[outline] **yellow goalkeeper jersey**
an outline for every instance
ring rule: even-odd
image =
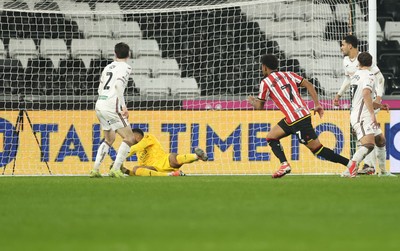
[[[141,141],[131,147],[130,150],[128,157],[134,154],[136,154],[138,159],[138,165],[141,166],[154,166],[159,160],[163,159],[168,155],[163,148],[160,143],[154,135],[150,134],[146,134],[142,139]]]

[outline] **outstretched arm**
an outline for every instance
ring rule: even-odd
[[[322,118],[324,113],[324,111],[322,107],[319,102],[318,95],[312,83],[310,83],[307,79],[303,79],[303,80],[300,86],[305,87],[309,93],[312,98],[314,102],[314,116],[317,112],[319,114],[320,118]]]
[[[345,76],[345,77],[342,84],[340,89],[334,99],[334,104],[335,106],[339,106],[339,100],[342,95],[346,92],[349,87],[351,83],[351,80],[349,76]]]

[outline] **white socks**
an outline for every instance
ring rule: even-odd
[[[352,161],[356,161],[357,164],[361,162],[370,151],[367,147],[363,146],[360,146],[358,150],[357,150],[353,156]]]
[[[375,148],[376,150],[378,162],[379,167],[381,171],[381,172],[385,173],[386,171],[386,146],[382,146],[384,147],[377,147]]]
[[[97,152],[95,161],[94,165],[94,169],[95,171],[99,171],[100,170],[100,166],[102,162],[103,161],[105,156],[108,152],[110,147],[109,146],[107,143],[103,142],[102,143],[99,147]]]
[[[364,162],[367,165],[371,167],[375,167],[376,165],[376,158],[378,161],[378,165],[381,171],[382,172],[386,172],[386,146],[380,147],[375,146],[374,150],[365,157]]]
[[[122,164],[126,159],[130,151],[130,146],[126,143],[123,141],[120,146],[118,150],[118,152],[112,169],[116,171],[117,170],[119,170]]]
[[[375,167],[376,165],[376,159],[377,147],[375,146],[374,150],[371,151],[364,159],[364,164],[365,164],[371,167]]]

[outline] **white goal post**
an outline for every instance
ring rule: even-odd
[[[267,145],[265,134],[284,116],[271,102],[267,102],[265,111],[254,111],[246,100],[249,95],[256,95],[262,78],[259,59],[264,54],[271,53],[277,55],[280,61],[280,70],[296,72],[310,80],[315,85],[326,112],[323,119],[313,116],[313,124],[322,143],[347,157],[350,155],[350,135],[348,109],[348,96],[343,97],[341,109],[333,107],[332,98],[339,89],[343,79],[342,58],[339,41],[345,34],[355,34],[362,42],[362,50],[369,40],[370,50],[376,50],[376,37],[381,35],[376,20],[376,5],[365,6],[365,0],[238,0],[168,1],[142,0],[138,1],[2,0],[0,4],[1,22],[0,41],[0,171],[5,175],[87,175],[93,165],[97,149],[103,137],[94,110],[100,72],[114,58],[113,47],[120,41],[127,43],[131,50],[130,64],[133,69],[125,95],[132,125],[156,136],[168,152],[191,153],[196,146],[207,151],[211,161],[194,163],[181,167],[186,174],[270,174],[279,167],[279,162]],[[294,174],[323,174],[340,173],[343,167],[318,159],[293,136],[281,140]],[[120,143],[119,137],[102,165],[101,171],[106,173]],[[305,90],[300,91],[312,109],[313,104]],[[124,163],[128,167],[134,167],[135,157]]]

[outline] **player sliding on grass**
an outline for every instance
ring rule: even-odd
[[[325,112],[319,102],[317,94],[313,86],[309,81],[298,75],[292,72],[283,72],[277,71],[278,67],[278,60],[276,56],[272,55],[264,55],[261,59],[263,76],[265,76],[260,85],[260,92],[257,98],[253,97],[249,97],[249,102],[254,108],[259,110],[263,109],[266,100],[269,96],[284,114],[285,118],[275,125],[267,135],[267,142],[271,147],[274,154],[281,161],[281,167],[272,176],[272,178],[279,178],[292,171],[291,169],[279,140],[292,134],[296,134],[300,142],[308,147],[315,155],[320,156],[332,162],[341,164],[345,166],[350,164],[349,159],[335,153],[330,149],[325,147],[321,144],[311,123],[311,115],[309,109],[299,94],[298,87],[306,87],[314,102],[314,114],[318,113],[321,118]]]
[[[344,56],[343,63],[345,78],[339,91],[333,100],[335,106],[339,106],[339,99],[349,87],[353,76],[358,69],[359,63],[357,58],[360,53],[358,49],[358,40],[354,35],[349,35],[344,37],[341,43],[341,50]],[[357,173],[362,174],[375,174],[375,168],[376,160],[378,160],[380,171],[379,176],[395,176],[386,170],[386,140],[379,126],[378,126],[375,132],[375,138],[376,148],[369,154],[368,154],[364,160],[364,167]],[[388,110],[388,106],[384,104],[381,105],[382,97],[384,93],[384,78],[378,67],[374,64],[371,64],[370,70],[375,76],[376,80],[374,94],[374,106],[379,107],[378,109],[375,109],[376,116],[380,109],[384,110]],[[348,176],[348,170],[346,169],[343,174],[344,176]]]
[[[134,143],[131,147],[128,157],[136,153],[138,160],[138,166],[134,167],[130,170],[122,166],[121,169],[122,172],[131,176],[184,176],[183,172],[178,169],[183,165],[194,162],[199,160],[208,161],[208,156],[202,149],[198,148],[195,149],[195,154],[186,154],[166,153],[160,143],[154,135],[146,133],[146,136],[141,129],[134,128],[132,131],[134,135]]]

